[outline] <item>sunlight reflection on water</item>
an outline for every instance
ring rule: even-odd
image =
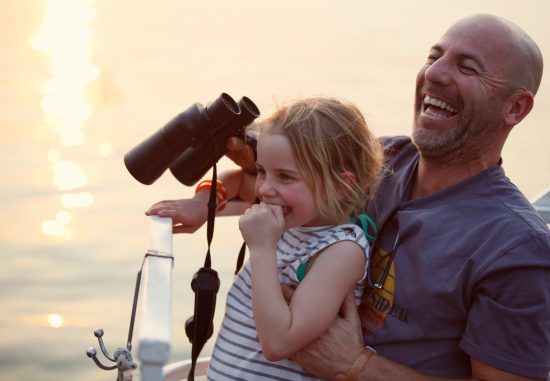
[[[92,106],[86,99],[89,84],[101,76],[99,67],[90,62],[92,55],[91,44],[93,37],[92,25],[96,17],[92,0],[76,0],[69,2],[61,0],[49,0],[42,17],[42,24],[30,42],[33,49],[47,54],[50,58],[50,66],[51,76],[42,87],[43,97],[42,103],[43,119],[46,124],[56,130],[59,137],[59,148],[49,149],[48,158],[53,167],[53,184],[61,193],[86,187],[88,180],[87,175],[77,161],[61,160],[64,154],[63,148],[81,145],[85,140],[85,135],[82,130],[92,113]],[[42,234],[50,236],[57,236],[67,239],[74,238],[71,228],[72,214],[61,209],[54,220],[46,220],[42,222]],[[64,208],[76,208],[89,207],[93,202],[93,194],[88,191],[78,193],[62,193],[60,205]],[[100,148],[100,155],[107,158],[111,153],[110,145],[104,143]]]

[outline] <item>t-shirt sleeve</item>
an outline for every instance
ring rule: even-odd
[[[472,293],[473,299],[464,334],[460,343],[461,348],[471,356],[486,364],[512,373],[530,377],[547,379],[550,368],[550,269],[549,262],[550,250],[547,238],[538,236],[531,239],[515,247],[490,264],[485,276],[477,281]]]

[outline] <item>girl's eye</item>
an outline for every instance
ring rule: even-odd
[[[294,180],[294,177],[291,176],[286,174],[281,174],[279,175],[281,180],[287,180],[285,181]]]
[[[257,175],[260,176],[264,177],[265,175],[265,170],[262,168],[257,168]]]

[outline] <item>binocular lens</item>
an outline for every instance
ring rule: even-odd
[[[197,102],[183,112],[179,114],[164,126],[125,155],[124,160],[126,167],[133,177],[144,184],[149,185],[156,181],[164,172],[186,149],[200,145],[207,140],[211,140],[214,133],[240,114],[240,108],[233,98],[226,93],[222,93],[219,97],[206,107]]]
[[[212,126],[218,127],[222,126],[228,122],[236,116],[240,114],[240,110],[239,106],[231,96],[226,93],[222,93],[219,97],[210,104],[205,107],[208,116],[211,120]]]
[[[239,102],[240,114],[234,118],[210,139],[195,147],[191,147],[186,150],[178,158],[170,167],[172,174],[182,183],[188,186],[195,184],[227,151],[225,147],[225,142],[229,137],[234,136],[240,137],[244,139],[245,128],[257,118],[260,114],[258,107],[247,97],[243,97]]]
[[[241,114],[243,118],[248,118],[243,120],[246,126],[252,122],[255,119],[260,116],[260,112],[257,106],[249,98],[245,96],[239,101],[239,105],[241,110]]]

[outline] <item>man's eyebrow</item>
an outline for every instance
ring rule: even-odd
[[[439,52],[437,53],[441,53],[443,50],[443,49],[439,44],[437,44],[430,47],[429,51],[430,53],[434,51]]]

